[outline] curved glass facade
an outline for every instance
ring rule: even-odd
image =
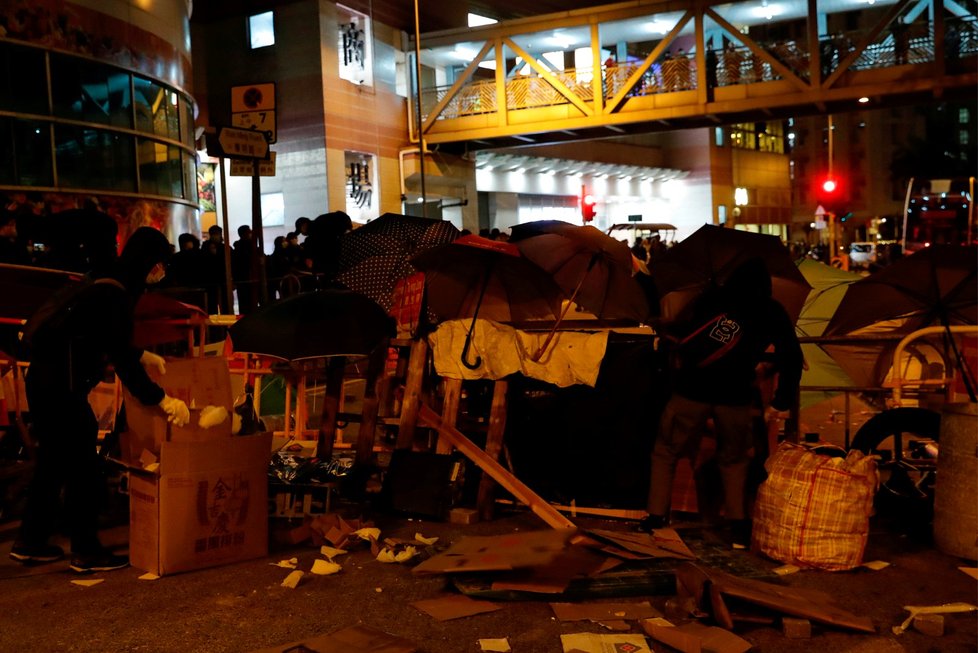
[[[157,80],[123,68],[88,58],[0,40],[0,188],[137,194],[197,204],[196,159],[193,128],[193,102],[189,96]]]

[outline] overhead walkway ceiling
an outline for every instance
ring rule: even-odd
[[[978,24],[975,0],[755,0],[728,4],[637,1],[514,20],[478,28],[421,35],[421,61],[443,84],[422,87],[420,109],[424,142],[450,149],[483,149],[579,140],[839,112],[948,99],[975,100],[978,83]],[[417,141],[417,93],[412,98],[413,135]]]

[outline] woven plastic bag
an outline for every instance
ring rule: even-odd
[[[766,463],[767,479],[759,488],[754,508],[752,548],[773,559],[803,567],[835,571],[851,569],[861,564],[867,540],[874,497],[879,485],[879,476],[875,459],[853,449],[845,458],[818,454],[803,446],[784,441]]]

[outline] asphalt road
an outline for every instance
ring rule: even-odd
[[[14,524],[0,525],[0,651],[151,652],[205,653],[240,652],[292,642],[360,623],[413,640],[422,653],[461,653],[480,650],[478,639],[506,637],[516,653],[561,653],[560,633],[609,632],[590,622],[561,622],[555,619],[549,601],[564,601],[559,596],[527,601],[499,601],[500,611],[441,622],[409,605],[414,601],[458,592],[445,576],[416,576],[406,565],[378,563],[365,548],[342,557],[342,572],[329,576],[307,576],[295,590],[280,586],[289,571],[271,564],[295,556],[306,571],[319,556],[316,546],[275,547],[267,558],[170,576],[153,581],[139,580],[142,571],[133,568],[86,577],[105,580],[89,588],[76,585],[65,561],[28,569],[8,560]],[[957,601],[977,603],[978,583],[957,568],[971,563],[940,553],[930,546],[883,523],[875,523],[864,560],[883,560],[891,564],[883,570],[839,572],[804,571],[781,578],[789,586],[826,590],[843,608],[871,619],[878,633],[872,636],[815,625],[811,639],[786,639],[777,625],[749,625],[736,631],[759,651],[789,653],[806,651],[847,652],[971,653],[978,650],[978,614],[946,615],[944,637],[932,637],[911,630],[897,637],[890,629],[905,618],[904,605],[931,605]],[[492,521],[465,526],[371,514],[385,537],[413,538],[415,533],[439,537],[444,544],[468,535],[491,535],[546,528],[542,521],[530,512],[515,508]],[[594,599],[600,601],[649,601],[677,624],[690,619],[674,611],[671,594]],[[615,530],[631,528],[628,522],[577,518],[578,525]],[[747,552],[730,553],[745,564],[770,569],[780,564]],[[128,528],[123,524],[106,531],[106,543],[125,546]],[[642,632],[636,622],[630,622],[631,632]],[[667,651],[667,647],[654,643],[653,651]]]

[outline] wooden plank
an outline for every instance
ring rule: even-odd
[[[425,365],[428,351],[427,341],[422,337],[412,342],[405,384],[404,397],[402,404],[396,448],[401,449],[410,449],[413,444],[420,405]]]
[[[370,356],[365,377],[365,388],[356,448],[356,464],[368,464],[372,462],[379,405],[379,399],[377,393],[378,380],[383,374],[386,361],[387,347],[378,347]]]
[[[478,447],[462,433],[453,427],[444,424],[440,415],[425,404],[421,404],[418,415],[426,425],[437,430],[440,436],[447,440],[464,455],[471,460],[518,500],[525,504],[546,523],[553,528],[572,528],[576,525],[561,514]]]
[[[495,381],[491,403],[485,453],[492,461],[498,461],[501,453],[506,423],[506,396],[508,388],[508,381],[502,379]],[[483,474],[478,491],[476,506],[482,520],[487,521],[492,519],[494,512],[494,503],[493,498],[495,483],[488,474]]]
[[[461,396],[462,384],[462,379],[457,379],[446,378],[443,380],[444,386],[444,397],[442,407],[442,422],[447,426],[453,427],[456,425]],[[450,443],[443,438],[439,438],[436,445],[436,453],[443,454],[451,454],[454,449]]]
[[[341,396],[343,391],[343,380],[346,358],[342,356],[329,358],[327,363],[326,378],[326,384],[321,415],[321,421],[318,433],[316,455],[321,460],[329,461],[332,457],[333,449],[335,441]]]

